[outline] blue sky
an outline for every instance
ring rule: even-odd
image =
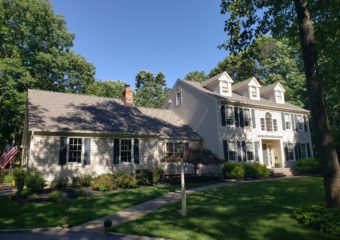
[[[172,87],[176,79],[184,77],[186,73],[195,70],[203,70],[208,73],[220,61],[227,56],[227,52],[216,47],[225,40],[226,36],[223,31],[225,16],[221,15],[219,7],[220,0],[110,0],[51,0],[55,12],[64,16],[67,24],[68,30],[76,35],[74,43],[74,51],[81,54],[96,67],[96,78],[100,80],[122,80],[133,86],[136,73],[140,70],[148,70],[154,73],[161,71],[165,74],[168,86]]]

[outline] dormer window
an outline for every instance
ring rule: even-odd
[[[284,103],[284,101],[283,92],[281,91],[276,91],[276,102],[279,103]]]
[[[222,93],[227,95],[229,92],[229,86],[228,85],[230,84],[223,82],[221,84]]]
[[[258,97],[257,92],[257,87],[253,86],[251,88],[250,86],[251,97],[253,98],[257,98]]]
[[[226,96],[227,97],[232,96],[232,89],[231,85],[233,82],[233,81],[229,75],[228,76],[227,72],[223,72],[201,83],[201,86],[213,92],[217,93],[222,96]]]

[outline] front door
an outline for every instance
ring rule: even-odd
[[[272,145],[271,144],[263,143],[262,146],[263,157],[263,161],[265,165],[266,166],[270,168],[275,166],[274,157],[274,150]]]

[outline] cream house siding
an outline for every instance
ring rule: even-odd
[[[140,168],[151,168],[158,157],[158,139],[140,139],[140,164],[128,163],[113,164],[113,138],[93,137],[85,137],[91,139],[90,164],[85,166],[81,163],[68,163],[63,166],[59,165],[60,136],[33,135],[30,152],[29,167],[33,167],[40,171],[44,176],[45,180],[48,182],[53,182],[62,179],[70,179],[73,177],[87,174],[93,176],[114,171],[119,171],[132,172]]]
[[[212,152],[217,153],[218,151],[217,123],[217,117],[216,113],[218,108],[216,99],[200,92],[192,87],[181,81],[177,81],[168,99],[168,102],[163,105],[163,108],[173,110],[177,115],[181,117],[184,122],[192,128],[194,132],[198,133],[204,140],[203,143],[203,147],[211,150]],[[182,102],[180,105],[176,105],[176,93],[180,91],[182,92]]]

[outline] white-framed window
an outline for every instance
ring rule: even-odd
[[[68,155],[67,153],[68,158],[67,158],[69,163],[81,163],[82,159],[83,151],[83,139],[81,138],[68,138]]]
[[[286,113],[284,114],[284,118],[285,124],[284,122],[285,126],[285,129],[291,129],[291,124],[290,115]]]
[[[130,139],[121,139],[120,146],[120,161],[123,162],[131,162],[132,156],[132,140]]]
[[[246,149],[247,161],[251,161],[254,160],[254,150],[253,143],[251,142],[246,142]]]
[[[234,123],[234,112],[233,107],[229,106],[227,106],[226,109],[226,124],[229,125],[233,125]]]
[[[166,145],[166,156],[171,156],[175,155],[175,150],[174,146],[175,147],[174,143],[170,142],[167,142]]]
[[[228,83],[223,82],[221,83],[222,89],[222,93],[224,94],[228,94],[229,92],[229,87]]]
[[[297,120],[298,128],[299,131],[303,131],[304,129],[304,120],[302,115],[298,115],[297,118],[298,122]]]
[[[273,129],[275,132],[278,131],[277,119],[273,119]]]
[[[265,115],[266,131],[273,131],[272,121],[272,117],[270,113],[268,111]]]
[[[257,91],[257,87],[253,86],[251,86],[250,89],[251,97],[253,98],[257,98],[258,96]]]
[[[176,105],[180,105],[182,102],[182,92],[180,91],[176,93]]]
[[[265,119],[264,118],[260,118],[261,127],[261,131],[265,131]]]
[[[184,157],[184,153],[189,147],[189,143],[181,143],[171,142],[167,142],[166,145],[166,156],[173,156],[178,155],[182,158]]]
[[[229,156],[229,160],[232,161],[236,161],[236,142],[234,141],[230,141],[228,142]]]
[[[284,102],[283,101],[283,95],[282,91],[276,91],[276,101],[280,103]]]
[[[250,109],[245,108],[244,110],[243,108],[244,122],[244,126],[251,126],[251,120]]]

